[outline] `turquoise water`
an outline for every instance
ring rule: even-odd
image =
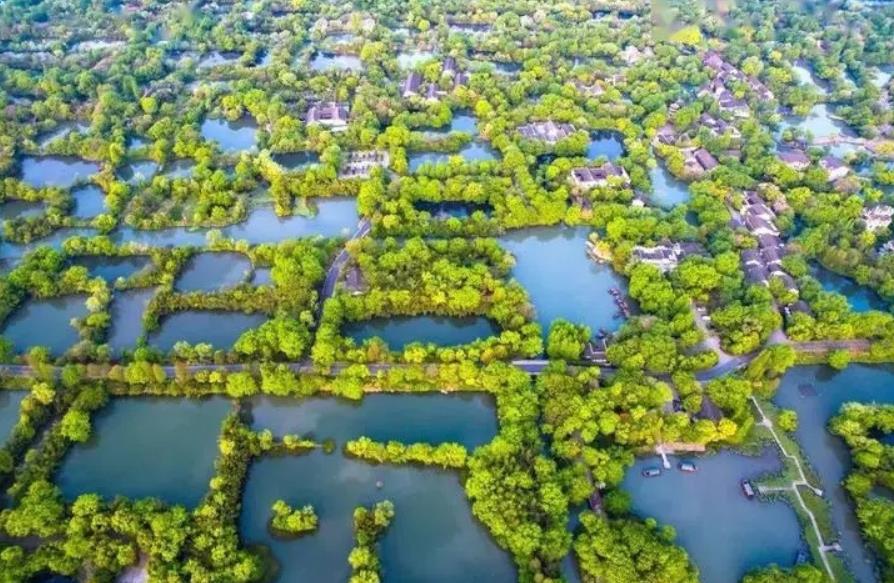
[[[208,311],[191,310],[176,313],[163,317],[158,328],[149,335],[149,343],[163,351],[170,351],[178,341],[184,341],[190,344],[209,343],[216,349],[230,349],[239,336],[247,330],[258,326],[268,318],[262,314],[245,314],[240,312]]]
[[[330,237],[335,236],[349,236],[355,229],[359,220],[354,199],[346,198],[319,199],[315,204],[318,213],[310,217],[295,215],[284,218],[277,217],[271,206],[260,206],[251,211],[246,220],[241,223],[218,229],[224,237],[247,241],[253,244],[276,242],[291,238],[318,235]],[[111,237],[117,243],[133,242],[149,246],[167,247],[179,245],[206,245],[209,229],[172,228],[157,230],[146,230],[124,227],[112,232]],[[77,234],[92,235],[96,232],[88,229],[60,229],[51,235],[29,245],[18,245],[6,244],[0,245],[0,258],[19,257],[27,251],[41,245],[59,248],[64,240]]]
[[[247,277],[251,272],[251,263],[246,255],[240,253],[220,252],[208,252],[197,254],[190,259],[175,281],[175,288],[179,291],[213,291],[234,286],[246,281]]]
[[[313,70],[323,72],[340,70],[353,71],[363,71],[363,66],[362,61],[357,56],[351,55],[340,55],[329,53],[317,52],[311,60],[310,65]]]
[[[604,158],[610,161],[617,160],[624,152],[624,147],[622,142],[615,134],[607,132],[600,132],[595,134],[588,145],[586,155],[588,159],[593,160],[600,158]]]
[[[151,259],[147,256],[129,256],[115,257],[93,256],[84,256],[76,259],[73,264],[86,266],[90,277],[100,277],[113,284],[119,277],[127,278],[148,267],[151,265]]]
[[[687,185],[671,175],[660,161],[654,168],[650,169],[649,173],[653,191],[650,198],[657,202],[661,207],[669,209],[681,204],[687,203],[690,197]]]
[[[319,162],[319,155],[314,152],[295,152],[297,153],[277,154],[272,156],[273,160],[287,170],[301,170],[313,166]]]
[[[261,542],[270,546],[281,567],[277,582],[347,580],[350,571],[346,558],[352,546],[351,518],[354,507],[388,499],[395,503],[396,517],[380,543],[384,580],[402,582],[513,581],[517,578],[508,555],[497,547],[483,527],[474,520],[457,473],[406,466],[377,466],[345,458],[337,451],[330,455],[317,451],[308,455],[262,459],[252,466],[245,492],[240,530],[247,543]],[[286,431],[313,433],[315,438],[335,437],[340,441],[367,434],[379,439],[397,438],[412,442],[460,441],[470,447],[489,441],[497,431],[490,399],[481,395],[463,396],[368,395],[359,406],[333,400],[313,399],[300,404],[259,398],[253,406],[255,427],[271,427],[276,435]],[[269,535],[267,528],[272,503],[279,498],[294,506],[312,504],[320,520],[318,532],[293,541],[276,540]]]
[[[802,548],[801,530],[794,510],[783,501],[765,502],[745,498],[740,487],[740,480],[778,471],[782,467],[776,449],[768,449],[759,457],[743,456],[726,451],[707,457],[693,458],[698,468],[697,473],[685,473],[676,469],[664,470],[660,477],[646,478],[640,474],[645,467],[661,466],[661,460],[655,457],[639,460],[628,472],[622,487],[632,495],[634,513],[643,518],[654,517],[661,523],[673,526],[677,532],[677,542],[685,548],[701,573],[700,580],[705,583],[727,583],[740,580],[747,571],[773,563],[786,567],[794,564],[798,551]],[[671,458],[675,465],[680,459]]]
[[[813,275],[821,284],[823,288],[827,291],[840,293],[846,297],[851,308],[856,312],[865,312],[871,310],[887,311],[887,305],[871,288],[861,285],[849,278],[820,267],[815,267]]]
[[[0,220],[5,221],[20,218],[26,218],[39,216],[45,213],[45,205],[41,202],[32,202],[19,199],[10,199],[0,204]]]
[[[84,187],[78,188],[71,192],[74,199],[74,206],[73,217],[83,219],[90,219],[105,211],[104,200],[104,192],[97,186],[93,185],[89,185]]]
[[[20,404],[27,394],[27,391],[20,391],[0,390],[0,444],[5,443],[17,421],[19,417]]]
[[[321,442],[326,439],[334,439],[340,448],[348,440],[364,435],[376,441],[396,440],[406,443],[421,441],[432,443],[457,442],[471,450],[490,441],[498,429],[493,397],[485,394],[367,394],[360,403],[330,398],[313,398],[298,402],[292,399],[265,397],[255,399],[252,404],[252,427],[257,430],[270,429],[275,435],[298,434]]]
[[[775,398],[776,405],[798,411],[799,426],[795,434],[811,466],[820,477],[821,485],[831,503],[833,523],[842,536],[839,540],[852,571],[861,583],[876,581],[872,556],[863,545],[851,502],[840,484],[852,465],[849,453],[842,440],[827,431],[827,424],[846,402],[894,404],[894,370],[890,367],[853,364],[840,373],[823,366],[798,367],[790,370],[783,378]]]
[[[129,184],[134,184],[150,180],[157,172],[159,168],[158,164],[150,160],[145,160],[141,161],[134,161],[124,166],[119,172],[119,176]]]
[[[257,126],[253,120],[247,118],[235,122],[219,119],[206,119],[201,126],[201,134],[204,139],[215,142],[220,146],[222,153],[237,153],[243,151],[252,151],[257,149],[256,140]]]
[[[53,156],[36,157],[28,156],[21,161],[21,176],[23,181],[34,187],[39,188],[54,186],[62,188],[69,188],[75,184],[99,172],[100,166],[96,163],[71,157]]]
[[[217,452],[217,440],[221,424],[231,406],[229,401],[219,397],[202,400],[137,397],[112,398],[107,406],[94,416],[92,437],[88,443],[75,445],[62,463],[56,482],[68,500],[82,493],[95,492],[108,499],[118,495],[134,498],[157,497],[169,503],[195,507],[207,490]]]
[[[465,344],[500,333],[495,325],[485,318],[478,317],[453,318],[430,316],[411,317],[376,318],[371,320],[346,324],[342,331],[345,336],[353,338],[359,344],[365,340],[374,337],[381,337],[392,350],[401,350],[408,344],[413,342],[432,343],[442,346],[451,346]]]
[[[115,292],[110,308],[112,321],[106,341],[113,353],[119,354],[126,349],[134,348],[143,331],[142,318],[148,304],[155,292],[153,288],[146,289],[135,289]]]
[[[608,290],[616,287],[626,291],[625,279],[614,272],[609,265],[597,264],[587,257],[585,244],[590,229],[582,228],[550,227],[521,230],[499,238],[504,247],[516,257],[516,263],[511,275],[525,287],[535,307],[537,318],[546,336],[550,323],[559,317],[576,323],[588,325],[594,335],[600,328],[610,331],[617,329],[623,320],[616,316],[617,309]]]
[[[34,299],[25,301],[8,319],[1,334],[12,343],[15,351],[21,353],[34,346],[47,346],[53,355],[60,355],[79,340],[78,332],[70,324],[71,319],[85,316],[87,312],[84,296],[75,295],[45,300]]]

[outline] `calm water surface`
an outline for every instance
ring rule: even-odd
[[[640,474],[646,467],[661,466],[660,459],[652,457],[640,460],[629,471],[622,485],[632,496],[634,513],[643,518],[652,517],[675,528],[677,532],[677,542],[685,548],[700,571],[700,580],[705,583],[727,583],[740,580],[747,571],[774,563],[785,567],[792,566],[802,545],[801,530],[794,510],[784,502],[763,502],[745,498],[739,484],[740,480],[778,471],[781,465],[776,449],[767,449],[760,457],[749,457],[725,451],[715,455],[695,459],[698,473],[685,473],[676,469],[664,470],[660,477],[646,478]],[[680,460],[672,458],[674,465]]]
[[[146,308],[155,292],[153,288],[135,289],[123,291],[116,291],[110,307],[112,321],[106,342],[114,354],[121,354],[124,350],[134,348],[143,331],[142,318]]]
[[[363,64],[359,57],[352,55],[341,55],[330,53],[317,52],[311,60],[310,65],[313,70],[322,72],[339,70],[354,71],[363,71]]]
[[[219,252],[198,253],[190,259],[176,280],[175,287],[178,291],[212,291],[237,285],[244,282],[251,271],[251,264],[247,256],[241,253]]]
[[[601,132],[594,135],[588,146],[586,155],[589,160],[595,160],[599,158],[604,158],[610,161],[617,160],[624,152],[624,147],[622,142],[616,134],[608,132]]]
[[[217,453],[217,440],[222,422],[231,406],[229,401],[219,397],[202,400],[130,397],[111,399],[107,406],[94,416],[92,437],[87,443],[75,445],[65,459],[59,471],[56,481],[67,500],[83,493],[96,492],[109,499],[119,494],[133,499],[156,497],[170,503],[194,507],[207,491]]]
[[[483,339],[499,333],[497,327],[486,318],[478,317],[452,318],[431,316],[376,318],[362,322],[350,323],[344,326],[343,333],[346,337],[351,337],[359,344],[368,339],[375,337],[382,338],[392,350],[401,350],[407,345],[414,342],[433,343],[442,346],[451,346],[467,344],[479,339]]]
[[[41,202],[34,202],[18,199],[9,199],[0,205],[0,220],[5,221],[20,218],[26,218],[39,216],[45,213],[45,205]]]
[[[113,283],[120,277],[127,278],[146,268],[151,265],[151,258],[147,256],[129,256],[115,257],[93,256],[85,256],[75,260],[75,265],[82,265],[88,268],[89,275],[92,277],[100,277],[104,279],[108,282]]]
[[[149,160],[133,161],[125,166],[119,171],[119,176],[129,184],[134,184],[150,180],[157,172],[159,167],[156,162]]]
[[[626,281],[606,264],[597,264],[587,257],[585,244],[589,232],[587,228],[549,227],[517,231],[501,237],[500,241],[515,257],[517,262],[511,275],[525,287],[537,311],[537,317],[545,336],[553,319],[563,318],[572,322],[588,325],[594,334],[601,328],[610,331],[617,329],[623,320],[615,317],[617,310],[609,291],[612,287],[626,290]]]
[[[27,391],[20,391],[2,390],[0,393],[0,443],[4,443],[9,436],[19,417],[20,404],[27,394]]]
[[[669,209],[681,204],[688,202],[690,197],[687,185],[674,177],[670,174],[662,163],[658,161],[658,164],[653,168],[649,172],[653,190],[651,198],[663,208]]]
[[[894,404],[894,371],[891,367],[853,364],[843,371],[836,372],[827,367],[813,366],[792,368],[783,378],[774,401],[781,407],[793,409],[798,413],[799,425],[795,434],[809,462],[821,479],[821,485],[831,503],[833,522],[841,534],[840,542],[853,572],[861,583],[875,582],[872,556],[863,545],[851,502],[840,483],[852,467],[850,455],[842,440],[826,431],[830,419],[838,414],[843,404],[847,402]]]
[[[1,334],[12,343],[16,352],[21,353],[33,346],[47,346],[53,355],[60,355],[79,340],[77,330],[69,324],[72,319],[84,317],[87,313],[84,296],[74,295],[59,298],[26,300],[8,319]]]
[[[150,334],[148,343],[164,351],[170,351],[178,341],[184,341],[190,344],[209,343],[216,349],[229,349],[246,330],[257,327],[268,318],[263,314],[248,314],[236,312],[190,310],[176,313],[163,317],[158,328]]]
[[[860,285],[854,280],[817,266],[812,275],[819,281],[823,288],[827,291],[840,293],[846,297],[851,308],[856,312],[865,312],[871,310],[887,311],[887,307],[885,303],[877,293],[867,286]]]
[[[73,190],[71,194],[74,199],[74,206],[73,217],[83,219],[90,219],[100,214],[105,211],[104,200],[104,193],[100,187],[93,185],[90,185]]]
[[[237,153],[243,151],[254,151],[257,147],[256,142],[257,126],[255,122],[248,117],[234,122],[221,119],[206,119],[201,126],[201,134],[204,139],[218,143],[223,153]]]
[[[28,156],[22,159],[21,168],[22,180],[34,187],[39,188],[54,186],[62,188],[68,188],[100,171],[99,164],[72,157],[54,156],[46,156],[40,157]]]
[[[240,529],[246,541],[269,544],[281,567],[278,582],[346,580],[350,574],[346,558],[353,545],[350,520],[355,507],[389,499],[395,504],[397,515],[379,545],[385,580],[398,582],[515,581],[516,575],[508,555],[497,547],[483,527],[474,520],[457,473],[405,466],[377,466],[345,458],[338,452],[328,455],[318,451],[305,456],[261,459],[252,466],[246,488]],[[288,431],[347,439],[367,434],[381,440],[393,438],[414,442],[460,441],[470,447],[489,441],[496,432],[494,412],[485,396],[401,395],[368,395],[359,406],[334,400],[312,399],[298,405],[279,400],[257,399],[254,408],[255,427],[270,427],[277,433]],[[271,505],[279,498],[294,506],[312,504],[320,520],[319,531],[296,540],[284,541],[273,539],[267,531]],[[393,423],[399,417],[406,423]]]

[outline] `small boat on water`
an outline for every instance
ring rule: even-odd
[[[641,475],[644,477],[656,477],[661,475],[661,469],[657,467],[651,467],[643,470]]]
[[[678,466],[680,470],[684,472],[691,473],[697,472],[697,467],[694,463],[690,462],[680,462]]]
[[[754,489],[750,481],[746,480],[742,480],[740,483],[743,492],[747,499],[753,499],[755,495]]]

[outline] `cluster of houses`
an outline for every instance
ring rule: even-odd
[[[334,131],[342,131],[347,128],[349,116],[349,109],[347,104],[333,101],[321,102],[311,105],[306,114],[304,122],[308,125],[317,124],[328,127]]]
[[[689,256],[706,254],[706,249],[698,242],[676,242],[671,244],[652,246],[635,246],[632,251],[631,262],[644,263],[654,266],[664,273],[671,271],[677,267],[682,260]]]
[[[519,134],[525,139],[541,141],[550,145],[554,145],[558,142],[568,137],[574,133],[577,129],[570,123],[555,122],[550,120],[533,122],[523,125],[518,128]]]
[[[414,71],[410,73],[401,84],[400,89],[401,96],[405,99],[417,98],[421,97],[428,101],[438,101],[447,93],[437,82],[425,83],[422,74]],[[461,70],[455,57],[445,57],[441,62],[442,75],[450,78],[451,89],[467,85],[470,79],[469,73]]]
[[[717,160],[709,151],[704,148],[686,148],[681,150],[684,156],[684,162],[683,171],[685,176],[692,178],[700,177],[714,169],[719,164]]]
[[[586,191],[594,188],[612,185],[626,186],[630,184],[630,179],[626,169],[619,165],[612,162],[606,162],[600,165],[574,168],[569,175],[569,183],[579,191]]]
[[[847,163],[837,157],[829,155],[822,158],[818,163],[819,167],[825,171],[829,182],[836,182],[848,176],[850,172],[850,168]],[[811,158],[802,150],[793,148],[782,151],[778,155],[779,160],[787,167],[798,172],[802,172],[811,166]]]
[[[390,163],[390,157],[387,151],[375,150],[363,151],[351,152],[342,163],[339,173],[339,178],[343,179],[368,178],[374,169],[379,168],[386,168]]]
[[[720,80],[724,85],[732,82],[745,83],[760,101],[770,101],[774,99],[774,95],[770,89],[757,79],[747,75],[732,65],[726,62],[718,52],[714,51],[707,51],[704,55],[702,61],[703,65],[713,70],[716,74],[716,79]]]
[[[861,218],[867,231],[877,232],[889,227],[894,216],[894,207],[886,205],[880,204],[864,208],[861,214]]]
[[[738,216],[732,219],[730,225],[733,229],[745,228],[756,237],[758,243],[757,248],[743,250],[741,256],[746,282],[751,285],[768,285],[771,278],[779,279],[788,290],[797,293],[798,289],[794,279],[782,269],[782,261],[784,245],[775,222],[776,215],[757,192],[747,190],[744,194],[745,199]]]

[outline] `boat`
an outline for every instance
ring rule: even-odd
[[[691,473],[697,472],[697,467],[694,463],[690,462],[679,462],[679,469],[684,472]]]
[[[643,470],[641,475],[644,477],[656,477],[661,475],[661,470],[657,467],[651,467]]]
[[[743,492],[746,498],[750,499],[754,498],[755,494],[754,489],[751,483],[747,480],[742,480],[740,483]]]

